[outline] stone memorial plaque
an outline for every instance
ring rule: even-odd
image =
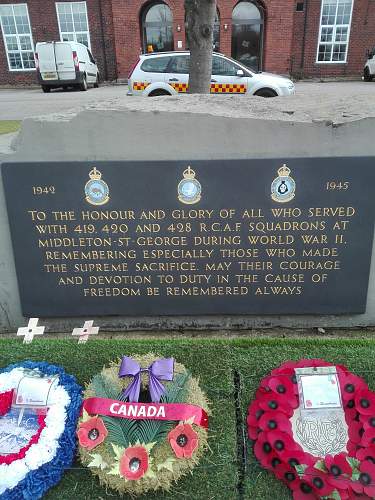
[[[375,158],[283,158],[279,159],[154,162],[115,162],[12,163],[2,165],[2,171],[23,312],[25,316],[57,317],[62,316],[135,315],[158,315],[349,314],[365,312],[373,237],[375,168]]]

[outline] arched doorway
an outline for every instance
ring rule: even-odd
[[[242,0],[234,7],[232,14],[232,57],[253,70],[260,70],[262,66],[263,38],[264,16],[262,8],[254,2]]]
[[[156,3],[155,2],[148,5],[144,10],[141,17],[142,31],[142,36],[143,52],[159,52],[174,50],[173,35],[173,17],[170,8],[165,4],[160,2]]]

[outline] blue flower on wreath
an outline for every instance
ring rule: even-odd
[[[46,493],[48,489],[56,485],[60,480],[65,470],[71,466],[74,458],[77,444],[76,437],[76,427],[82,403],[82,389],[78,384],[74,376],[66,374],[62,367],[43,362],[24,361],[20,363],[10,365],[0,371],[0,373],[4,373],[9,372],[16,368],[37,369],[45,375],[57,375],[59,378],[59,385],[63,386],[70,398],[70,403],[66,409],[66,415],[65,428],[59,439],[56,454],[52,460],[44,464],[36,470],[30,471],[24,479],[17,484],[14,488],[5,490],[4,494],[0,494],[0,500],[34,500],[39,499]]]

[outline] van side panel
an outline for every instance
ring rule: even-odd
[[[56,67],[57,65],[58,78],[61,80],[72,80],[76,78],[75,68],[74,64],[73,55],[73,51],[70,43],[59,42],[55,43]]]

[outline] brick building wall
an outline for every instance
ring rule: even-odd
[[[316,61],[320,24],[321,0],[304,0],[304,12],[295,12],[293,51],[293,63],[290,72],[295,75],[323,78],[330,76],[339,77],[362,75],[366,56],[366,50],[375,46],[375,0],[354,0],[352,16],[348,51],[346,63],[322,63]]]
[[[86,0],[87,11],[90,35],[91,47],[92,52],[98,63],[100,73],[104,79],[112,80],[117,77],[116,58],[114,39],[113,19],[111,0]],[[34,45],[38,42],[60,39],[59,29],[56,10],[56,3],[52,0],[29,0],[18,2],[27,4]],[[27,84],[36,83],[36,79],[35,70],[15,71],[10,71],[8,67],[7,57],[2,34],[0,40],[0,85],[15,84]],[[13,4],[17,4],[16,0],[0,0],[0,5]]]
[[[347,63],[317,63],[316,59],[320,22],[321,0],[262,0],[257,2],[264,14],[262,69],[266,71],[297,76],[317,77],[361,75],[365,59],[366,49],[375,46],[375,0],[354,0]],[[86,0],[92,53],[97,60],[102,77],[107,80],[126,79],[129,72],[142,50],[142,35],[141,22],[143,9],[150,3],[142,0]],[[55,4],[54,0],[24,0],[18,3],[27,3],[34,44],[39,41],[56,40],[60,38]],[[216,0],[220,19],[220,51],[231,56],[232,44],[232,10],[239,0]],[[9,71],[2,35],[0,41],[0,84],[20,84],[36,82],[35,71]],[[183,0],[165,0],[173,15],[173,37],[175,50],[185,48],[185,30]],[[18,0],[0,0],[0,5],[17,3]]]

